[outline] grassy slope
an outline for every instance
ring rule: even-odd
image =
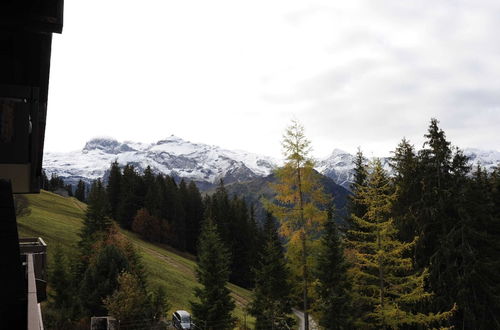
[[[78,233],[81,227],[86,205],[73,198],[65,198],[49,192],[43,191],[36,195],[26,195],[30,203],[31,215],[18,219],[19,236],[24,237],[42,237],[48,245],[48,257],[50,266],[52,246],[59,244],[72,256],[77,252],[76,243],[78,239]],[[195,263],[192,257],[175,253],[167,247],[147,242],[141,239],[134,233],[123,230],[123,235],[130,239],[141,253],[145,267],[149,275],[148,280],[151,285],[163,285],[167,290],[172,310],[182,309],[190,310],[189,300],[194,300],[193,289],[197,284],[194,271]],[[244,319],[243,307],[247,304],[252,292],[231,284],[230,288],[237,304],[235,316],[242,320]],[[253,319],[247,315],[247,324],[253,323]]]

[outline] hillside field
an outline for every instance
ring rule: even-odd
[[[25,195],[29,201],[31,212],[29,216],[18,218],[19,237],[42,237],[47,244],[49,268],[54,246],[60,245],[69,257],[76,256],[77,250],[78,234],[82,225],[86,204],[82,203],[73,197],[67,198],[43,190],[41,193]],[[121,230],[122,234],[130,240],[141,254],[144,265],[148,273],[148,284],[155,286],[159,284],[166,288],[171,308],[169,314],[178,309],[190,310],[190,301],[195,299],[193,292],[193,288],[198,285],[195,276],[195,261],[192,255],[177,252],[167,246],[146,242],[133,233],[125,230]],[[246,321],[247,325],[252,327],[254,322],[253,318],[245,313],[244,308],[251,299],[251,291],[229,284],[232,295],[236,302],[235,316],[239,319],[242,324]]]

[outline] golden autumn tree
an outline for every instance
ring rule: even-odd
[[[352,219],[356,225],[349,232],[349,237],[348,245],[351,249],[353,266],[350,271],[353,280],[354,298],[358,314],[355,323],[356,328],[365,329],[399,329],[418,325],[428,328],[447,320],[455,310],[427,314],[419,312],[416,306],[430,300],[432,294],[425,289],[424,282],[428,275],[427,269],[420,271],[415,270],[412,260],[408,252],[414,247],[416,240],[412,242],[402,242],[397,239],[397,231],[391,216],[391,207],[395,197],[395,193],[387,174],[384,170],[380,161],[376,159],[372,164],[367,180],[367,184],[357,191],[356,197],[361,204],[365,206],[366,212],[360,217],[353,214]]]
[[[308,289],[310,285],[310,273],[312,258],[311,248],[313,244],[311,238],[318,238],[323,224],[328,217],[324,206],[328,204],[330,200],[323,190],[319,175],[314,169],[314,162],[309,155],[311,150],[310,141],[305,137],[303,125],[293,120],[291,125],[287,128],[283,136],[282,146],[286,164],[274,171],[278,182],[270,185],[276,194],[274,201],[266,203],[267,207],[280,222],[280,233],[288,240],[287,256],[291,263],[291,268],[302,281],[303,306],[305,321],[305,329],[308,330],[309,326],[308,311],[309,307],[308,300]]]

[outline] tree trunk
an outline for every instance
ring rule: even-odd
[[[299,202],[300,218],[302,226],[303,225],[301,238],[302,242],[302,247],[303,279],[304,284],[303,293],[303,298],[304,320],[304,329],[309,330],[308,305],[308,276],[307,261],[306,238],[306,225],[304,217],[303,203],[302,186],[300,167],[300,163],[297,163],[297,176],[298,182]]]

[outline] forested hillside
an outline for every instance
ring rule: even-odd
[[[27,195],[23,196],[28,200],[29,214],[18,218],[18,229],[21,237],[42,237],[48,245],[49,289],[49,300],[42,305],[42,311],[46,328],[51,329],[81,328],[88,329],[88,324],[83,317],[69,324],[63,323],[65,315],[68,320],[70,315],[54,306],[55,298],[54,284],[57,279],[51,276],[57,268],[54,262],[61,262],[69,267],[79,256],[79,242],[87,205],[74,198],[66,198],[43,190],[39,195]],[[127,242],[131,242],[137,251],[145,270],[147,285],[153,288],[161,285],[165,290],[170,311],[180,309],[190,310],[190,301],[194,299],[193,289],[198,286],[195,276],[195,264],[194,257],[187,253],[182,253],[165,245],[145,241],[136,234],[126,230],[119,230],[119,236]],[[244,308],[250,300],[250,292],[237,286],[229,284],[232,296],[236,303],[235,315],[242,324],[246,318],[248,326],[252,324],[253,318],[245,314]],[[163,312],[169,318],[167,309]]]

